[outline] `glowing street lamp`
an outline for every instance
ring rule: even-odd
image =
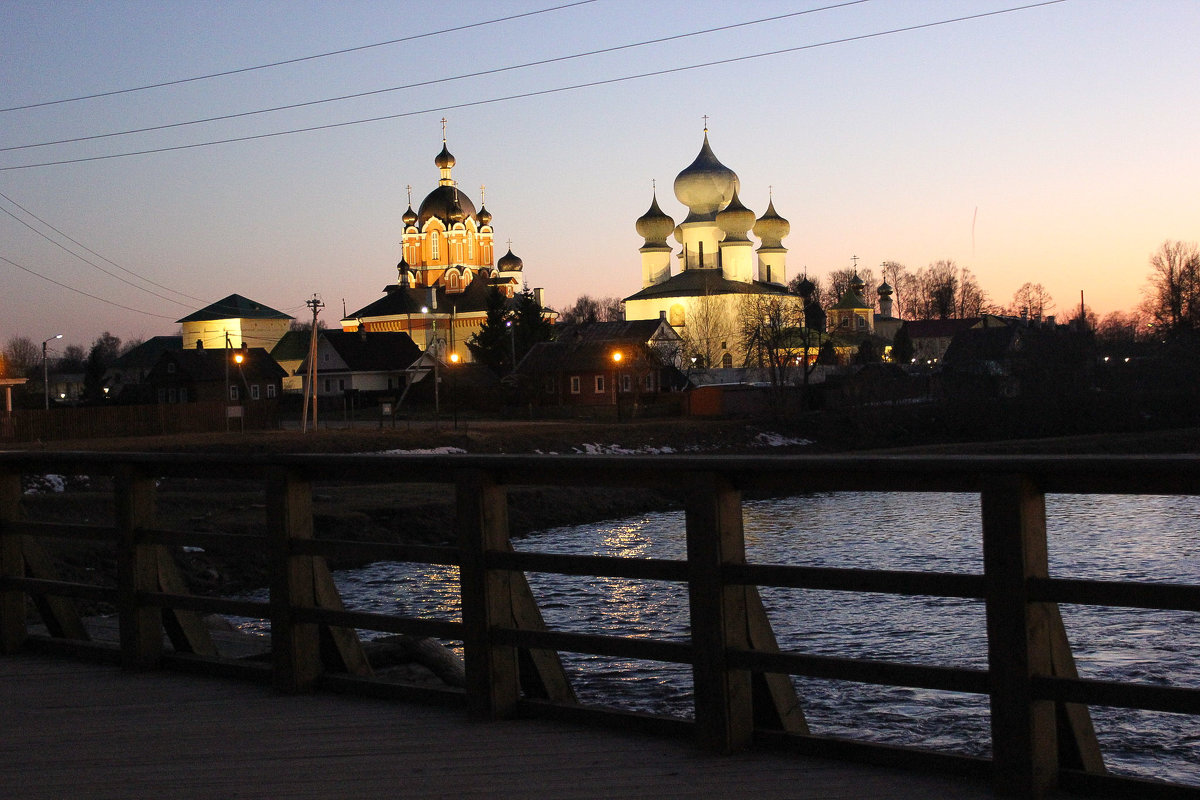
[[[623,357],[622,351],[614,351],[611,357],[614,365],[613,372],[613,392],[614,404],[616,411],[618,422],[621,418],[621,413],[618,394],[618,369]]]
[[[47,356],[47,345],[49,341],[63,338],[63,334],[59,333],[47,339],[42,342],[43,370],[44,397],[45,401],[45,409],[49,411],[49,394]]]

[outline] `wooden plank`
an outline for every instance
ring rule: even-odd
[[[576,703],[576,697],[557,650],[542,648],[529,649],[519,649],[520,681],[524,692],[529,695],[562,703]],[[511,627],[517,630],[530,631],[543,631],[548,630],[524,572],[510,572],[509,584],[512,595],[509,607],[512,611]],[[506,549],[512,550],[511,542],[505,542]]]
[[[727,659],[728,648],[747,649],[750,645],[746,621],[746,594],[744,587],[723,582],[724,564],[745,562],[745,547],[742,525],[741,494],[723,477],[709,472],[695,476],[686,501],[685,513],[689,574],[689,604],[691,619],[697,736],[701,748],[717,752],[734,752],[749,746],[754,726],[751,674],[748,670],[731,668]]]
[[[1025,797],[1040,797],[1057,786],[1060,758],[1059,739],[1068,743],[1067,758],[1072,765],[1082,763],[1102,770],[1099,748],[1085,708],[1063,709],[1061,716],[1066,725],[1059,727],[1060,713],[1053,702],[1035,695],[1033,679],[1054,674],[1057,659],[1059,669],[1074,670],[1057,605],[1031,601],[1028,579],[1048,577],[1048,565],[1044,495],[1028,476],[1011,475],[990,477],[981,495],[987,611],[993,756],[998,788],[1003,792]]]
[[[322,642],[328,641],[328,645],[322,648],[322,659],[326,669],[333,669],[368,678],[374,674],[354,628],[330,625],[321,625]],[[313,560],[313,570],[315,607],[340,611],[346,610],[325,559],[316,556]]]
[[[139,592],[159,590],[158,566],[155,546],[143,542],[139,536],[139,530],[153,527],[155,515],[155,480],[132,464],[120,464],[115,471],[114,498],[118,545],[117,551],[118,611],[123,664],[127,669],[139,670],[157,667],[162,653],[162,617],[160,608],[142,605],[138,599]]]
[[[1060,766],[1097,773],[1105,773],[1106,769],[1088,706],[1074,703],[1055,703],[1058,738],[1058,751]],[[1051,674],[1056,677],[1077,679],[1079,675],[1061,614],[1057,604],[1045,604],[1048,621],[1049,648],[1051,652]]]
[[[194,611],[167,607],[162,609],[163,625],[173,646],[176,651],[216,657],[217,650],[210,633],[198,613]],[[182,574],[168,549],[161,545],[153,545],[156,552],[158,575],[158,586],[163,592],[184,595],[190,593]]]
[[[0,578],[21,578],[25,576],[25,562],[22,550],[22,537],[12,529],[20,517],[21,483],[21,474],[14,471],[0,471]],[[0,653],[8,654],[19,652],[27,636],[25,598],[25,592],[17,588],[2,588],[0,592]]]
[[[311,481],[292,470],[279,470],[268,483],[267,506],[271,577],[270,601],[272,650],[275,686],[283,692],[311,691],[321,671],[319,627],[313,623],[296,621],[292,610],[296,608],[308,609],[315,607],[315,583],[312,557],[293,553],[289,545],[293,539],[311,539],[313,535]]]
[[[755,727],[782,730],[790,733],[807,734],[809,730],[799,697],[789,675],[780,673],[752,672],[752,685]],[[752,650],[769,653],[779,653],[779,647],[757,587],[744,586],[747,631],[745,637]]]
[[[464,657],[469,710],[474,716],[491,719],[510,717],[515,713],[520,694],[519,671],[517,648],[494,641],[491,632],[494,628],[510,626],[514,618],[511,582],[512,573],[506,570],[488,570],[485,557],[489,550],[503,550],[508,542],[507,491],[488,474],[477,470],[467,470],[459,474],[456,481],[456,522],[459,546],[462,550],[460,572]]]
[[[35,594],[34,601],[39,613],[51,636],[79,640],[88,640],[88,636],[74,603],[70,598],[51,595]],[[29,577],[50,581],[59,581],[59,576],[50,557],[37,541],[29,537],[22,537],[22,552]]]

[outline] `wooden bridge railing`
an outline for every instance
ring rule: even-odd
[[[1200,611],[1200,586],[1051,578],[1047,561],[1045,494],[1200,494],[1200,458],[1188,456],[1105,457],[313,456],[240,457],[73,453],[0,453],[0,649],[11,654],[32,642],[85,651],[87,634],[70,597],[113,602],[119,611],[121,661],[132,669],[179,665],[266,677],[287,692],[319,686],[461,702],[480,717],[537,714],[690,731],[705,749],[728,753],[762,740],[817,754],[968,771],[990,770],[1002,793],[1034,798],[1055,787],[1151,796],[1196,796],[1196,789],[1107,774],[1087,706],[1115,706],[1200,715],[1200,689],[1079,679],[1058,603]],[[743,491],[786,492],[973,492],[981,497],[983,574],[820,568],[747,563],[742,524]],[[765,586],[978,599],[986,604],[987,669],[954,668],[780,652],[758,591]],[[508,536],[508,490],[516,486],[656,487],[680,493],[686,507],[687,559],[680,561],[515,552]],[[991,760],[821,736],[810,732],[790,675],[987,695],[991,711]],[[257,482],[266,489],[265,547],[270,559],[270,603],[194,595],[188,590],[168,547],[219,543],[230,535],[155,528],[156,480],[216,476]],[[527,572],[681,582],[689,589],[690,642],[662,641],[548,629],[525,578]],[[436,483],[454,485],[456,546],[433,547],[314,539],[313,482]],[[345,610],[324,559],[350,550],[366,558],[459,566],[462,622]],[[580,704],[559,659],[563,651],[691,665],[695,692],[694,722],[629,714]],[[463,642],[466,688],[455,692],[374,682],[355,629],[436,637]],[[22,519],[21,474],[112,476],[115,514],[112,526],[36,522]],[[116,589],[61,581],[38,541],[47,536],[115,542],[118,556]],[[200,617],[203,612],[270,619],[271,665],[222,662]],[[29,636],[26,599],[33,598],[51,639]]]

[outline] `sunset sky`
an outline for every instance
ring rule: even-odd
[[[482,183],[501,254],[508,239],[552,307],[566,307],[580,294],[627,297],[642,286],[635,220],[649,207],[654,180],[662,209],[679,221],[687,213],[670,190],[674,177],[698,155],[706,119],[713,151],[740,176],[742,202],[760,216],[772,187],[776,210],[790,221],[788,272],[822,276],[835,269],[897,260],[914,269],[945,258],[972,269],[995,304],[1006,305],[1020,284],[1040,281],[1054,297],[1059,317],[1073,316],[1081,296],[1099,315],[1135,307],[1148,280],[1148,256],[1166,239],[1200,240],[1200,3],[1189,0],[1069,0],[954,22],[948,20],[1021,7],[1020,0],[685,2],[534,0],[443,3],[349,2],[10,2],[0,3],[0,342],[17,335],[87,346],[105,329],[125,339],[177,333],[176,320],[233,292],[302,318],[314,292],[324,301],[327,324],[374,300],[393,281],[409,184],[415,206],[436,185],[443,116],[460,188],[479,205]],[[366,92],[371,96],[193,125],[183,123]],[[232,71],[236,74],[68,102],[28,106]],[[165,125],[173,128],[38,147],[32,145]],[[248,68],[407,38],[393,43],[262,69]],[[187,149],[83,160],[181,146]]]

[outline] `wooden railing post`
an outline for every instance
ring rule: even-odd
[[[1026,579],[1048,576],[1048,564],[1044,496],[1027,475],[1006,475],[987,478],[981,496],[987,623],[991,690],[990,699],[993,756],[997,789],[1004,794],[1032,798],[1041,797],[1056,786],[1058,765],[1054,702],[1033,698],[1031,677],[1053,674],[1048,618],[1044,604],[1030,603]]]
[[[312,495],[311,483],[306,477],[289,470],[282,470],[268,482],[267,507],[270,544],[270,591],[271,643],[275,686],[283,692],[298,692],[311,690],[321,672],[319,627],[313,623],[301,623],[294,619],[293,609],[315,607],[313,557],[292,553],[292,540],[313,538]]]
[[[746,562],[742,521],[741,493],[722,477],[714,474],[698,475],[686,502],[686,525],[696,726],[699,743],[704,749],[720,752],[733,752],[750,744],[754,725],[751,674],[748,670],[735,670],[728,667],[727,648],[749,648],[744,587],[724,584],[722,572],[725,564]]]
[[[460,571],[465,673],[469,709],[474,716],[491,719],[512,716],[520,694],[517,648],[493,643],[490,633],[495,626],[511,624],[514,617],[510,572],[503,570],[488,570],[485,565],[486,552],[504,550],[508,544],[507,491],[488,474],[472,470],[461,474],[456,481],[456,501],[458,540],[461,551]]]
[[[0,577],[10,577],[19,578],[24,576],[24,560],[22,550],[22,537],[12,532],[9,524],[17,519],[20,511],[21,477],[19,473],[5,471],[0,474]],[[19,652],[27,636],[25,605],[25,593],[18,589],[5,589],[0,594],[0,653],[8,654]]]
[[[123,665],[128,669],[146,669],[156,667],[162,656],[162,614],[160,609],[140,604],[138,596],[140,592],[156,592],[159,588],[157,552],[155,546],[141,541],[139,531],[153,527],[155,519],[155,478],[146,474],[133,465],[122,465],[116,470],[114,483],[117,538],[118,614]]]

